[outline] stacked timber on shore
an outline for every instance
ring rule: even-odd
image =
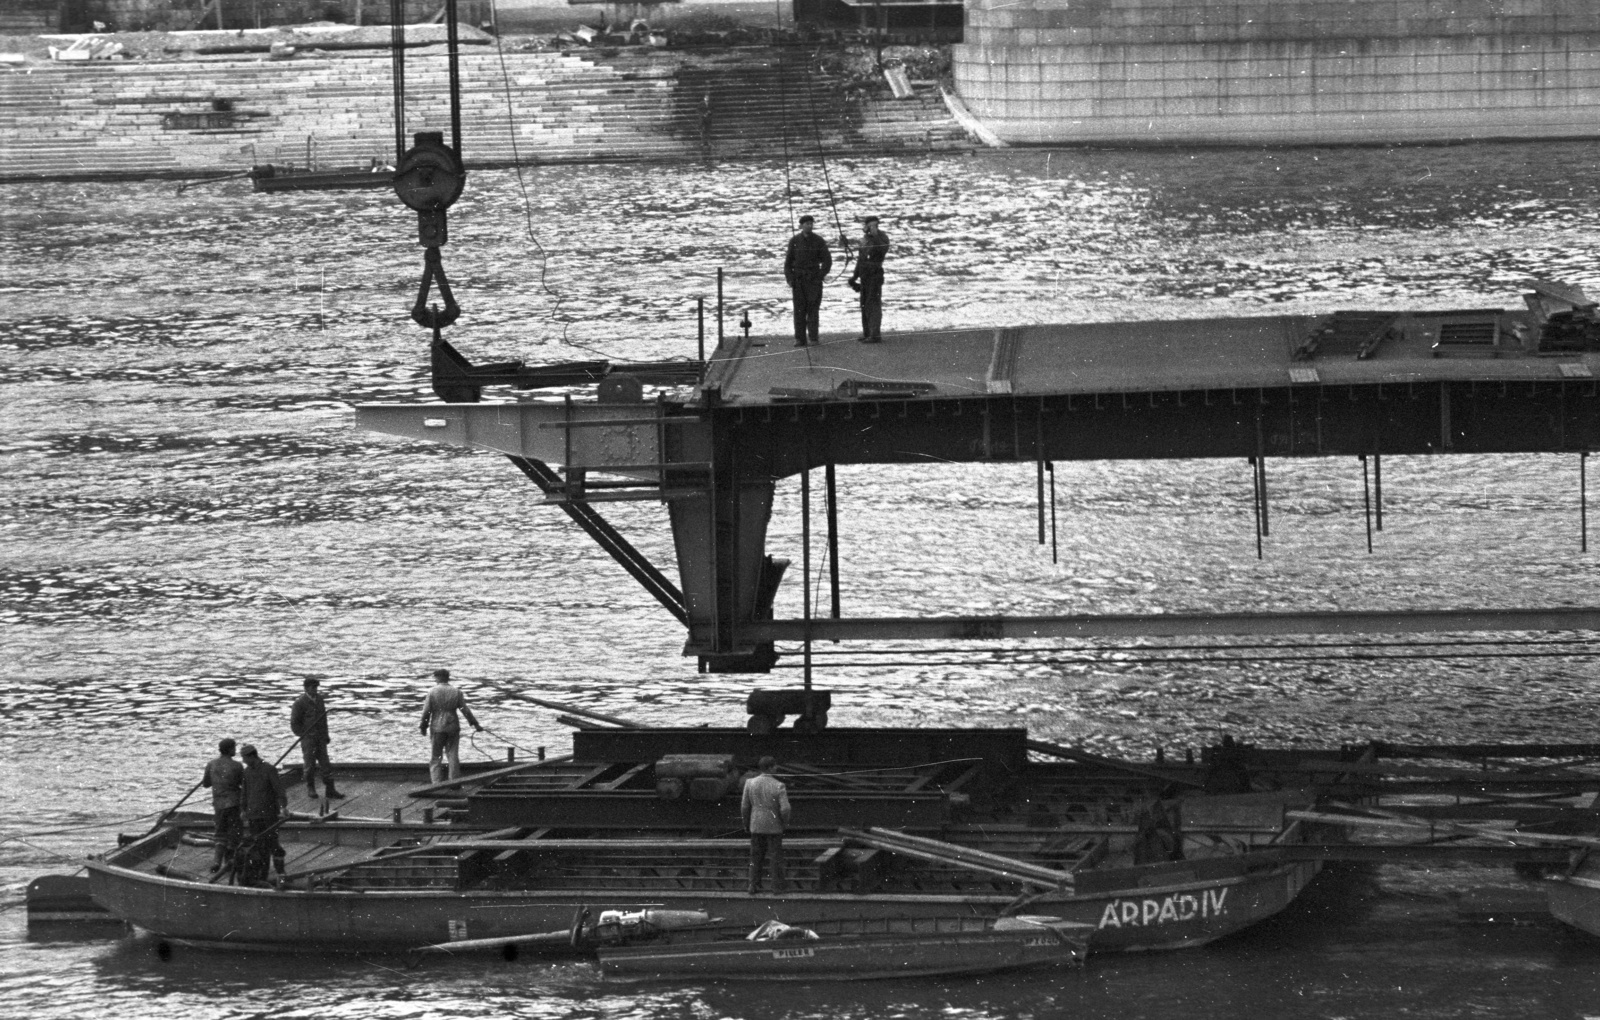
[[[953,50],[956,89],[972,113],[1006,142],[1025,144],[1365,144],[1594,136],[1600,133],[1600,4],[1586,0],[1243,0],[1025,0],[969,4],[965,42]]]
[[[706,54],[620,52],[607,56],[546,52],[506,53],[504,75],[497,53],[476,51],[462,54],[464,154],[470,166],[573,162],[781,157],[785,153],[883,153],[972,147],[935,92],[901,100],[860,94],[819,73],[801,52],[753,48]],[[1,181],[230,172],[265,163],[346,167],[393,159],[395,143],[388,54],[314,55],[287,61],[239,59],[76,64],[0,74]],[[445,55],[441,46],[411,53],[406,80],[408,131],[449,130]]]

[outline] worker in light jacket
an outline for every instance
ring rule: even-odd
[[[461,725],[457,712],[464,714],[476,732],[483,729],[466,703],[464,695],[450,683],[450,672],[446,669],[434,670],[433,677],[436,682],[426,698],[420,721],[420,732],[425,735],[431,734],[430,781],[435,784],[444,780],[444,762],[448,759],[448,776],[453,781],[460,777],[459,748]]]
[[[772,891],[776,896],[785,893],[785,880],[782,845],[783,834],[789,821],[791,811],[786,786],[773,775],[777,763],[773,757],[765,756],[758,762],[758,773],[744,784],[741,809],[744,825],[751,837],[749,895],[757,895],[761,892],[763,862],[770,862]]]

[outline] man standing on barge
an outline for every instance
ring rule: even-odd
[[[772,774],[778,765],[772,756],[763,756],[758,763],[759,774],[745,781],[741,809],[745,827],[751,837],[749,895],[757,895],[761,888],[763,862],[769,862],[773,895],[782,895],[786,890],[782,843],[791,812],[786,786]]]
[[[206,765],[201,785],[211,789],[215,822],[214,834],[215,842],[214,862],[211,872],[216,875],[232,859],[238,848],[242,831],[241,808],[244,767],[234,759],[236,741],[231,737],[222,739],[218,745],[219,755]]]
[[[317,797],[315,774],[320,770],[327,799],[343,799],[344,795],[335,790],[332,774],[331,761],[328,753],[329,735],[326,703],[319,693],[320,680],[308,676],[303,682],[304,692],[292,705],[290,723],[292,732],[299,737],[304,764],[304,776],[308,793],[314,801]]]
[[[432,733],[430,765],[430,781],[436,784],[444,780],[444,758],[448,757],[449,778],[453,781],[458,779],[460,774],[459,756],[460,722],[457,712],[463,713],[476,732],[482,730],[461,692],[450,683],[450,672],[446,669],[437,669],[433,674],[436,684],[426,699],[421,718],[421,732],[425,735]]]
[[[279,877],[285,873],[285,852],[277,836],[280,817],[287,809],[287,797],[280,774],[275,766],[261,759],[254,745],[246,744],[240,750],[244,765],[242,786],[244,819],[246,832],[244,845],[247,863],[241,884],[253,884],[265,881],[269,873],[268,858]]]
[[[814,232],[814,217],[806,215],[799,219],[800,231],[789,241],[784,266],[785,279],[791,289],[794,303],[795,347],[819,343],[819,320],[823,283],[832,265],[831,253],[826,241]]]

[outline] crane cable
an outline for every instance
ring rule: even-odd
[[[832,186],[825,152],[820,135],[819,119],[816,111],[815,92],[807,81],[807,91],[814,139],[819,162],[821,167],[832,213],[841,246],[845,252],[844,265],[847,266],[854,256],[854,251],[843,229],[838,210],[837,198]],[[820,43],[811,61],[820,67]]]
[[[508,69],[498,26],[497,0],[490,0],[490,12],[492,23],[497,29],[494,36],[496,52],[501,73],[509,137],[513,158],[513,165],[522,202],[526,236],[537,252],[540,266],[538,285],[543,292],[554,300],[545,317],[550,320],[555,321],[565,296],[551,287],[548,281],[550,254],[538,237],[534,229],[530,197],[525,179],[517,138],[517,126]],[[614,355],[570,339],[571,320],[562,323],[560,340],[563,345],[574,347],[611,361],[618,360]]]
[[[778,49],[778,56],[780,104],[780,127],[784,164],[785,194],[788,211],[791,236],[797,230],[793,205],[793,189],[791,175],[791,162],[788,141],[789,127],[787,103],[786,70],[784,66],[784,51],[781,44]]]

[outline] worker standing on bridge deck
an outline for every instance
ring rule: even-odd
[[[744,824],[751,837],[749,895],[757,895],[761,890],[763,862],[769,862],[773,894],[782,895],[786,889],[782,844],[783,837],[791,812],[786,786],[773,775],[777,763],[772,756],[764,756],[758,763],[759,774],[745,781],[741,807]]]
[[[795,346],[805,346],[808,341],[813,344],[819,343],[819,317],[823,283],[832,266],[832,257],[826,241],[814,232],[814,217],[806,215],[799,218],[800,230],[789,242],[784,265],[785,278],[792,291],[794,303]]]
[[[848,285],[859,294],[863,329],[860,343],[881,343],[882,293],[884,278],[883,262],[890,248],[889,237],[880,230],[878,216],[868,216],[863,221],[864,232],[857,255],[856,266]]]
[[[433,674],[436,683],[426,699],[421,718],[421,732],[426,735],[431,731],[430,781],[436,784],[444,780],[444,759],[448,757],[448,774],[452,781],[458,779],[460,774],[459,754],[460,724],[458,712],[463,713],[476,732],[482,730],[461,692],[450,683],[450,672],[446,669],[437,669]]]

